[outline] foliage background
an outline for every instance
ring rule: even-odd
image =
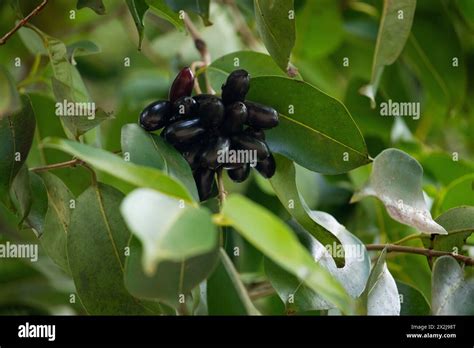
[[[29,169],[71,160],[74,154],[95,168],[106,205],[117,232],[117,246],[127,248],[130,234],[121,219],[140,238],[133,225],[144,217],[123,212],[123,192],[132,206],[145,197],[129,194],[135,187],[150,187],[168,193],[187,185],[181,174],[163,168],[163,156],[149,151],[148,139],[126,124],[135,123],[140,112],[150,101],[167,98],[169,86],[180,68],[202,59],[177,12],[184,6],[206,43],[213,62],[206,71],[216,91],[237,56],[253,76],[251,97],[274,106],[286,97],[296,99],[293,83],[261,77],[271,75],[286,76],[286,52],[291,51],[291,62],[303,80],[344,104],[345,108],[306,86],[297,100],[318,127],[339,129],[351,142],[350,127],[339,123],[350,115],[362,133],[370,158],[375,158],[385,149],[398,148],[416,160],[403,166],[406,154],[399,158],[391,153],[378,178],[373,164],[355,163],[346,168],[332,167],[319,157],[336,149],[296,143],[300,130],[296,130],[284,141],[286,129],[283,125],[270,142],[272,149],[293,149],[290,154],[277,150],[298,163],[293,174],[291,162],[280,156],[277,175],[270,183],[255,174],[244,184],[235,184],[224,178],[228,193],[244,195],[264,210],[241,197],[231,197],[220,216],[226,252],[210,251],[207,236],[215,234],[209,211],[219,211],[216,198],[205,203],[206,210],[190,205],[189,212],[203,223],[198,231],[195,220],[168,233],[172,259],[166,260],[159,278],[147,278],[140,269],[140,241],[132,238],[130,259],[120,256],[120,270],[94,233],[104,230],[95,202],[88,168],[79,166],[34,174],[23,167],[8,188],[11,197],[1,205],[2,242],[40,243],[41,256],[38,262],[10,259],[0,259],[0,314],[176,314],[251,314],[335,314],[340,313],[324,300],[335,300],[342,311],[375,314],[474,314],[472,268],[445,256],[436,274],[432,267],[436,258],[410,253],[383,253],[377,264],[378,251],[370,251],[372,274],[368,260],[339,272],[331,260],[321,261],[331,272],[323,273],[300,254],[301,244],[316,252],[318,242],[302,228],[321,236],[320,224],[346,244],[389,244],[418,233],[415,225],[393,219],[385,201],[370,197],[351,203],[351,197],[361,190],[371,174],[372,189],[379,182],[383,191],[390,186],[402,198],[416,190],[413,206],[419,205],[421,192],[434,219],[449,232],[462,231],[454,237],[434,240],[433,249],[473,256],[474,202],[474,82],[474,9],[470,0],[418,0],[411,34],[395,62],[384,69],[376,98],[377,104],[389,100],[421,102],[421,119],[383,117],[358,90],[370,82],[384,2],[343,0],[281,1],[280,12],[266,33],[253,1],[211,1],[209,16],[204,1],[127,1],[94,1],[82,1],[94,8],[76,9],[74,2],[53,0],[29,22],[50,37],[41,37],[24,27],[0,47],[1,78],[2,113],[9,114],[9,90],[12,81],[21,95],[29,95],[36,120],[33,143],[26,164]],[[75,138],[53,113],[56,98],[51,77],[59,78],[58,71],[66,71],[75,101],[92,99],[103,112],[100,125],[86,123],[80,142],[113,153],[124,152],[124,132],[135,163],[163,170],[174,182],[148,171],[130,180],[109,157],[57,139]],[[0,33],[6,33],[14,26],[17,15],[13,1],[0,1]],[[42,41],[52,42],[57,38],[69,48],[66,58],[55,62]],[[140,11],[140,5],[151,8],[145,13],[142,49],[137,51],[139,36],[130,9]],[[181,258],[192,259],[190,268],[195,277],[186,285],[175,279]],[[303,209],[291,218],[285,207],[286,198],[298,199],[298,191],[312,214]],[[67,209],[52,210],[51,204],[67,202],[76,196],[80,213],[71,218]],[[345,292],[333,280],[338,279],[351,296],[363,302],[361,311],[337,298]],[[61,220],[67,226],[69,263],[64,251],[65,235],[51,235]],[[173,203],[153,194],[148,202],[155,202],[158,210],[173,211]],[[422,235],[403,244],[416,248],[430,248],[430,240]],[[185,241],[193,241],[207,253],[186,254]],[[301,238],[294,250],[284,246],[291,230]],[[282,18],[293,7],[295,12],[295,33]],[[29,13],[40,1],[19,2],[22,13]],[[303,285],[300,280],[308,269],[314,278]],[[276,35],[276,45],[265,38],[269,31]],[[183,291],[187,299],[185,306],[176,302]],[[402,293],[404,301],[397,312],[395,302]],[[455,297],[439,303],[450,290],[454,291]],[[270,1],[254,1],[264,10]],[[76,294],[82,300],[71,303],[71,294]],[[207,286],[193,286],[208,277]],[[393,182],[388,176],[401,167]],[[443,273],[452,274],[455,280],[442,278]],[[424,174],[417,173],[417,162],[423,167]],[[240,256],[233,255],[236,245],[240,248]],[[290,294],[296,294],[293,303],[287,302]],[[147,298],[136,305],[134,297]],[[453,58],[458,58],[459,66],[453,67]],[[70,10],[75,10],[75,19],[70,19]],[[19,56],[22,66],[14,66]],[[348,56],[349,66],[342,64]]]

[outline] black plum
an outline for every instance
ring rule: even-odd
[[[265,142],[262,141],[250,136],[247,134],[242,134],[232,137],[232,143],[234,148],[248,150],[256,152],[257,158],[259,161],[267,158],[270,154],[268,147]]]
[[[203,151],[201,159],[201,164],[203,167],[207,167],[214,170],[222,166],[225,162],[225,154],[229,151],[231,143],[228,137],[219,136],[218,138],[212,139]],[[220,158],[223,158],[224,160],[219,161]]]
[[[226,106],[225,111],[225,118],[223,122],[223,129],[225,133],[229,134],[233,134],[242,133],[244,125],[247,119],[247,108],[243,102],[238,101]]]
[[[267,158],[263,160],[258,162],[256,166],[257,171],[264,177],[267,178],[271,178],[275,173],[276,169],[276,165],[275,160],[272,154],[270,154]]]
[[[246,123],[250,126],[261,129],[267,129],[272,128],[277,126],[279,122],[278,112],[274,109],[270,107],[260,104],[252,102],[246,101],[245,103],[247,108],[248,114],[247,121]]]
[[[171,109],[170,102],[161,100],[150,104],[141,112],[139,120],[141,126],[147,131],[154,131],[162,128],[167,125],[170,115]]]
[[[247,127],[244,132],[249,135],[259,140],[264,141],[266,140],[265,134],[263,130],[251,127]]]
[[[240,167],[229,169],[227,171],[229,178],[235,182],[239,183],[245,181],[248,177],[250,173],[250,166],[248,163],[244,163],[246,164],[242,164]]]
[[[173,145],[187,145],[192,143],[202,138],[202,137],[206,131],[201,125],[200,120],[197,118],[186,120],[181,120],[167,126],[163,131],[163,136],[166,141]]]
[[[211,196],[214,183],[215,171],[208,168],[201,167],[193,172],[193,175],[195,180],[199,195],[200,200],[203,201],[207,200]]]
[[[247,71],[240,69],[232,72],[228,77],[225,83],[222,87],[222,98],[225,104],[229,104],[238,101],[244,101],[246,95],[249,89],[250,85],[250,76]]]
[[[197,110],[196,114],[201,120],[203,125],[208,128],[218,128],[221,124],[224,118],[225,108],[223,103],[221,99],[213,95],[204,94],[193,98],[197,101]]]

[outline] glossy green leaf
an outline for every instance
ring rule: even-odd
[[[11,189],[11,197],[14,205],[19,216],[22,222],[28,215],[32,204],[32,199],[30,181],[29,171],[27,166],[23,165],[20,169],[18,173],[13,181]]]
[[[295,29],[294,6],[293,0],[282,0],[277,2],[273,0],[254,0],[254,4],[255,18],[258,31],[268,51],[276,63],[283,71],[287,71],[288,66],[292,49],[295,43]]]
[[[189,165],[180,153],[177,151],[159,136],[155,134],[148,133],[136,124],[127,124],[122,129],[121,141],[123,154],[127,154],[131,162],[136,164],[155,168],[160,170],[179,181],[183,184],[196,200],[198,200],[198,195],[195,182]]]
[[[145,14],[148,9],[147,1],[143,0],[126,0],[127,5],[130,13],[133,19],[138,32],[139,39],[138,42],[138,49],[142,49],[141,48],[144,32],[144,18]]]
[[[342,285],[350,296],[354,298],[359,297],[365,288],[370,271],[370,259],[365,247],[360,240],[349,232],[330,215],[324,212],[312,211],[309,216],[313,221],[325,227],[341,240],[342,245],[332,244],[328,246],[323,245],[298,225],[293,225],[299,239],[317,263],[326,268]],[[270,281],[289,311],[299,312],[335,308],[331,304],[324,300],[309,287],[274,263],[265,259],[265,271]],[[337,268],[332,256],[346,253],[346,262],[343,268]]]
[[[143,250],[139,240],[134,236],[130,242],[130,256],[127,257],[125,272],[125,284],[128,291],[139,298],[152,299],[157,299],[175,308],[179,307],[181,295],[187,295],[197,286],[211,274],[214,269],[219,258],[218,249],[205,254],[199,255],[180,262],[165,261],[161,262],[157,265],[155,273],[151,276],[146,274],[143,268]]]
[[[371,99],[372,107],[375,107],[375,97],[383,71],[385,66],[393,64],[397,59],[404,47],[410,34],[416,7],[416,0],[399,0],[395,1],[389,0],[384,0],[384,7],[378,33],[376,46],[374,55],[372,71],[371,83],[361,89],[361,93]]]
[[[474,315],[474,278],[464,279],[463,270],[456,260],[449,256],[443,256],[438,258],[433,267],[432,286],[432,314],[437,315]]]
[[[133,315],[154,314],[155,310],[132,296],[126,291],[123,281],[126,248],[130,238],[130,234],[120,214],[120,205],[123,195],[114,188],[101,184],[89,188],[77,199],[76,206],[72,214],[67,240],[67,252],[70,268],[79,298],[89,314],[100,315]]]
[[[187,204],[183,201],[172,198],[150,189],[136,189],[126,197],[121,206],[121,212],[130,230],[141,242],[143,246],[143,267],[146,274],[153,274],[158,264],[164,261],[178,261],[209,252],[217,246],[217,231],[212,221],[210,212],[206,209]]]
[[[198,14],[203,20],[205,25],[207,26],[212,24],[209,19],[210,0],[165,0],[166,3],[173,11],[178,12],[182,10],[188,12],[192,12]]]
[[[267,142],[272,151],[279,153],[301,165],[311,170],[326,174],[340,174],[351,170],[369,162],[366,145],[359,129],[343,104],[304,82],[281,77],[264,76],[251,79],[251,84],[247,99],[271,106],[280,113],[280,124],[276,127],[267,131]]]
[[[435,206],[435,210],[437,214],[443,213],[452,208],[463,205],[469,205],[474,206],[474,174],[468,174],[457,179],[452,182],[444,189],[440,193],[437,199]]]
[[[48,207],[48,198],[47,191],[45,185],[43,181],[39,175],[35,173],[30,171],[29,176],[31,200],[32,200],[30,209],[26,221],[29,226],[35,231],[36,235],[40,237],[44,231],[45,218],[47,213]]]
[[[400,295],[400,299],[401,305],[400,315],[429,315],[431,311],[430,306],[427,300],[422,293],[413,287],[409,285],[402,282],[396,281],[396,284]]]
[[[310,211],[303,198],[298,191],[296,184],[295,168],[293,162],[280,155],[276,155],[275,158],[277,169],[275,175],[269,180],[272,186],[279,199],[287,210],[298,222],[298,223],[324,246],[328,245],[332,246],[334,244],[340,246],[341,244],[337,237],[332,233],[317,223],[310,215]],[[342,250],[342,256],[335,255],[335,260],[338,267],[344,266],[344,253]]]
[[[237,51],[220,57],[212,62],[207,69],[208,75],[213,87],[216,91],[220,90],[222,85],[225,81],[231,72],[237,69],[245,69],[250,75],[253,78],[261,76],[267,76],[269,75],[286,77],[286,73],[280,69],[271,56],[263,53],[252,51]],[[297,78],[301,80],[301,77],[298,73]]]
[[[146,0],[147,4],[148,4],[151,11],[155,14],[173,24],[177,29],[184,30],[184,21],[180,18],[179,14],[171,10],[166,3],[166,0]]]
[[[21,103],[22,106],[20,110],[12,114],[7,114],[0,118],[0,201],[6,201],[9,191],[15,177],[25,161],[30,150],[34,135],[35,127],[35,116],[28,96],[21,96]]]
[[[224,205],[222,213],[232,226],[267,257],[284,269],[300,279],[313,290],[345,313],[353,313],[355,309],[355,304],[339,282],[322,266],[314,261],[311,256],[298,241],[292,232],[278,219],[268,211],[240,195],[230,195]]]
[[[446,230],[433,220],[424,200],[422,188],[423,169],[415,159],[402,151],[395,149],[387,149],[382,152],[375,158],[371,175],[369,181],[363,189],[354,195],[352,201],[356,201],[367,196],[374,196],[381,200],[390,216],[397,221],[415,228],[422,232],[433,234],[447,234]]]
[[[104,15],[106,12],[106,10],[102,0],[77,0],[77,6],[76,4],[77,9],[81,9],[85,7],[87,7],[93,10],[96,14],[100,15]]]
[[[256,315],[260,314],[253,304],[232,262],[224,250],[220,248],[220,262],[214,272],[209,278],[207,282],[207,302],[209,315]]]
[[[48,197],[48,209],[45,217],[43,233],[40,238],[41,245],[52,260],[63,270],[69,274],[69,269],[67,253],[67,236],[71,218],[71,213],[75,205],[74,197],[67,187],[58,177],[51,173],[45,172],[40,175],[44,183]]]
[[[447,235],[436,235],[433,240],[423,239],[423,243],[426,248],[432,247],[432,249],[456,253],[457,254],[463,254],[463,247],[466,243],[466,239],[474,232],[474,206],[461,206],[450,209],[437,217],[435,221],[445,228],[448,233]]]
[[[383,250],[371,272],[365,289],[362,298],[367,307],[367,315],[399,315],[401,308],[397,286],[395,281],[388,269],[385,261],[386,255],[386,250]]]
[[[99,170],[109,174],[125,182],[136,186],[151,188],[169,195],[173,197],[182,198],[188,201],[192,201],[192,198],[184,186],[180,183],[158,170],[133,164],[124,160],[118,156],[104,150],[87,145],[63,139],[53,138],[48,138],[43,142],[44,146],[60,150],[75,156],[86,162]]]
[[[13,79],[8,72],[5,67],[1,66],[0,69],[0,121],[9,114],[12,114],[19,111],[22,107],[20,99]]]

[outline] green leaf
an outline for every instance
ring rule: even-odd
[[[84,161],[93,166],[97,169],[113,176],[125,182],[136,186],[151,188],[177,198],[182,198],[187,201],[192,201],[192,197],[183,185],[179,182],[171,178],[159,170],[137,165],[123,160],[122,158],[104,150],[76,142],[57,138],[49,138],[44,140],[43,144],[45,147],[57,149],[68,153]]]
[[[474,205],[474,174],[468,174],[457,179],[452,182],[444,189],[440,193],[437,199],[435,206],[435,212],[438,214],[445,212],[450,209],[458,206],[465,205]]]
[[[192,12],[198,14],[202,18],[205,25],[208,26],[212,24],[209,20],[210,0],[165,0],[167,5],[174,11],[177,12],[181,11]]]
[[[280,125],[267,131],[267,141],[272,151],[279,153],[301,165],[311,170],[326,174],[337,174],[344,173],[369,162],[366,145],[360,131],[350,115],[344,105],[305,82],[281,77],[264,76],[251,79],[251,86],[247,99],[271,106],[280,113]]]
[[[104,15],[106,12],[106,10],[102,0],[78,0],[77,3],[76,7],[78,10],[87,7],[93,10],[96,14],[100,15]]]
[[[275,62],[269,55],[253,51],[238,51],[223,56],[215,60],[208,66],[207,71],[210,80],[214,89],[218,91],[231,72],[237,69],[244,69],[249,72],[249,73],[252,78],[269,75],[287,77],[286,73],[281,70]],[[298,73],[297,78],[302,79]]]
[[[30,189],[30,193],[32,201],[30,209],[26,221],[29,226],[36,232],[37,236],[41,237],[44,231],[45,218],[47,213],[48,207],[48,197],[45,185],[43,181],[39,175],[35,173],[30,171],[29,175]]]
[[[310,211],[303,198],[298,191],[296,184],[296,177],[295,168],[293,162],[280,155],[275,155],[276,167],[277,169],[275,175],[269,180],[272,186],[279,199],[290,214],[295,218],[298,223],[324,246],[329,245],[334,245],[341,246],[341,242],[333,234],[320,225],[310,217]],[[338,267],[343,267],[345,262],[344,259],[344,250],[341,257],[335,256],[335,260]]]
[[[147,1],[143,0],[126,0],[127,5],[131,15],[133,19],[138,32],[139,37],[138,48],[140,51],[144,33],[144,18],[145,14],[148,9]]]
[[[302,8],[297,11],[296,18],[296,30],[297,34],[295,47],[293,51],[294,55],[303,59],[309,61],[325,56],[332,52],[342,43],[344,36],[344,30],[340,7],[337,2],[330,0],[312,0],[306,2]]]
[[[51,78],[53,91],[57,102],[55,114],[60,116],[62,121],[75,138],[79,137],[102,122],[111,117],[98,107],[93,110],[89,110],[82,115],[76,115],[76,110],[71,111],[68,111],[69,106],[65,103],[73,103],[74,109],[81,105],[83,113],[86,109],[96,105],[91,103],[91,99],[89,94],[80,74],[74,65],[69,61],[68,50],[66,46],[63,42],[44,33],[37,28],[33,27],[36,34],[41,38],[49,56],[54,76]],[[65,117],[66,111],[68,115]]]
[[[45,217],[44,224],[43,233],[40,238],[41,245],[52,260],[66,273],[70,273],[69,269],[67,253],[67,236],[71,218],[72,209],[70,204],[75,204],[73,195],[64,183],[56,176],[48,172],[40,174],[47,192],[48,198],[48,209]]]
[[[11,197],[14,205],[19,215],[21,222],[28,216],[32,203],[32,199],[31,192],[29,171],[27,166],[25,163],[20,169],[17,175],[13,181],[11,189]]]
[[[101,50],[94,42],[86,40],[80,40],[82,41],[77,41],[67,46],[67,54],[69,59],[73,65],[76,65],[75,57],[91,55],[96,54],[101,52]]]
[[[355,304],[339,282],[322,266],[314,261],[311,256],[298,241],[292,232],[272,214],[251,201],[240,195],[230,195],[224,205],[222,213],[225,219],[229,221],[232,226],[267,257],[284,269],[300,279],[313,290],[337,307],[344,313],[353,313],[355,309]]]
[[[22,106],[20,98],[16,89],[15,83],[13,79],[9,73],[4,66],[0,66],[0,121],[9,114],[12,114],[18,112]]]
[[[374,55],[372,71],[371,83],[361,89],[361,93],[371,99],[372,107],[375,108],[375,97],[383,71],[385,66],[393,64],[397,59],[404,47],[410,34],[416,7],[416,0],[400,0],[394,1],[388,0],[384,0],[384,7],[378,33],[376,46]]]
[[[457,254],[463,254],[463,247],[465,244],[466,240],[474,231],[474,206],[462,206],[448,210],[436,218],[436,222],[445,228],[448,233],[447,235],[435,235],[433,241],[426,239],[422,239],[423,243],[426,248],[432,247],[432,249],[456,253]]]
[[[78,197],[75,208],[72,214],[67,240],[67,253],[69,260],[69,266],[72,274],[79,298],[89,314],[98,315],[135,315],[152,314],[156,311],[130,295],[125,288],[123,281],[126,247],[131,235],[119,213],[120,205],[123,195],[114,188],[101,184],[91,187]]]
[[[212,221],[210,212],[206,209],[187,204],[180,200],[174,199],[150,189],[136,189],[126,197],[121,206],[121,212],[130,230],[141,242],[144,247],[143,254],[143,267],[146,274],[153,274],[158,264],[163,261],[178,261],[209,252],[217,246],[217,231]]]
[[[15,177],[26,160],[32,144],[35,128],[35,116],[28,96],[21,96],[21,109],[17,112],[0,117],[0,201],[4,201],[8,196],[9,190]]]
[[[207,300],[209,315],[258,315],[260,314],[253,304],[232,262],[224,250],[220,248],[220,262],[214,272],[209,278],[207,282]]]
[[[171,10],[167,5],[165,0],[146,0],[147,3],[150,9],[153,13],[166,20],[176,27],[176,28],[180,30],[184,30],[184,21],[180,18],[179,14]]]
[[[164,261],[159,263],[156,268],[156,272],[152,275],[146,275],[142,266],[143,255],[142,246],[136,237],[132,237],[129,245],[130,249],[130,255],[127,259],[125,270],[125,284],[127,289],[136,297],[148,299],[157,299],[175,308],[179,307],[179,300],[181,295],[189,294],[193,288],[197,286],[211,274],[215,267],[219,257],[218,249],[212,251],[208,253],[196,256],[189,259],[178,262]]]
[[[155,168],[161,170],[169,176],[181,182],[193,196],[195,200],[198,200],[198,194],[190,166],[179,152],[178,152],[158,135],[149,133],[136,124],[127,124],[122,129],[121,141],[123,154],[128,154],[130,161],[136,164]]]
[[[474,278],[464,279],[463,271],[461,267],[454,258],[447,256],[442,256],[437,259],[433,267],[432,286],[432,314],[437,315],[474,315]]]
[[[424,169],[424,171],[437,181],[446,186],[455,180],[465,175],[474,173],[474,163],[460,159],[457,161],[454,160],[452,155],[442,152],[430,152],[421,154],[419,160]]]
[[[422,232],[432,234],[447,234],[446,230],[433,220],[424,200],[422,188],[423,169],[415,159],[402,151],[395,149],[387,149],[382,152],[375,158],[371,175],[368,182],[364,188],[353,196],[352,203],[364,197],[369,196],[374,196],[381,200],[390,216],[395,220],[399,222],[415,228]]]
[[[325,227],[341,240],[342,245],[333,244],[329,246],[324,246],[299,225],[292,224],[300,241],[312,256],[313,260],[328,270],[342,285],[351,297],[356,298],[360,296],[364,289],[370,272],[370,258],[362,242],[348,231],[329,214],[322,212],[312,211],[310,217],[315,222]],[[324,300],[306,285],[274,263],[265,258],[265,271],[270,281],[289,311],[299,312],[335,308],[331,304]],[[346,262],[343,268],[337,268],[332,256],[345,252],[346,256]]]
[[[388,269],[385,261],[386,255],[386,249],[384,249],[380,255],[370,274],[365,290],[361,297],[364,302],[367,306],[367,315],[399,315],[401,308],[397,286],[395,281]]]
[[[258,31],[268,51],[276,63],[283,71],[287,71],[288,66],[292,49],[295,43],[295,30],[294,7],[293,0],[282,0],[277,2],[273,0],[254,0],[255,17]]]
[[[401,301],[401,306],[400,315],[419,315],[417,316],[426,315],[430,315],[431,310],[429,304],[427,300],[422,293],[413,287],[407,284],[397,281],[396,280],[396,285],[398,289],[400,296]]]

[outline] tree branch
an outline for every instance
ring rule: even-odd
[[[37,7],[24,18],[19,21],[14,28],[13,28],[3,36],[0,40],[0,45],[1,45],[5,44],[8,39],[17,31],[23,26],[28,23],[29,20],[36,15],[45,7],[48,2],[48,0],[43,0]]]
[[[73,167],[84,164],[85,163],[81,160],[76,158],[76,159],[71,160],[69,161],[51,164],[44,166],[32,168],[31,167],[30,171],[37,172],[42,172],[51,170],[64,168]]]
[[[408,253],[415,254],[424,255],[428,257],[436,257],[448,255],[453,257],[457,260],[462,262],[469,266],[474,266],[474,258],[466,256],[443,251],[428,249],[412,247],[396,245],[392,244],[368,244],[366,246],[367,250],[382,250],[387,248],[387,252],[391,252]]]

